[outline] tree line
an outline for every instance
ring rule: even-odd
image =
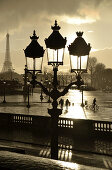
[[[84,79],[84,84],[87,85],[88,89],[93,90],[95,89],[98,90],[112,91],[112,69],[110,68],[106,68],[106,66],[102,63],[100,63],[98,62],[96,57],[89,57],[88,63],[88,67],[87,73],[83,73],[82,76],[83,81]],[[58,78],[59,86],[66,86],[70,83],[76,80],[76,75],[74,73],[64,72],[66,73],[60,72],[58,74]],[[45,69],[44,74],[43,74],[39,76],[38,74],[37,78],[38,78],[40,82],[42,80],[44,83],[49,81],[52,82],[53,75],[52,71],[47,72],[47,69]]]
[[[83,78],[85,83],[92,88],[95,89],[108,91],[112,91],[112,69],[110,68],[106,68],[104,64],[102,63],[98,63],[97,59],[94,57],[90,57],[88,61],[88,73],[83,74]]]

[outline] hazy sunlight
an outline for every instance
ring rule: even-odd
[[[79,169],[79,165],[77,163],[65,162],[60,162],[60,166],[61,165],[65,167],[66,165],[66,169],[68,167],[69,168],[77,170]]]
[[[84,112],[82,107],[77,104],[73,105],[75,106],[69,106],[68,110],[65,109],[65,112],[64,117],[70,118],[81,119],[85,119],[85,117]]]
[[[95,19],[89,17],[85,17],[84,19],[79,17],[75,17],[63,16],[62,18],[64,22],[68,23],[69,24],[75,24],[80,25],[81,24],[92,23],[96,21]]]
[[[69,90],[68,95],[67,93],[67,98],[68,98],[71,104],[70,103],[70,107],[69,105],[68,108],[65,106],[64,105],[62,117],[65,116],[63,117],[78,119],[78,118],[81,119],[85,119],[85,114],[83,108],[81,107],[82,97],[82,92],[78,90]]]

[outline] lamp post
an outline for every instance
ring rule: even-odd
[[[51,82],[52,81],[48,80],[47,76],[44,83],[47,88],[48,86],[48,90],[50,94],[51,86]],[[51,103],[50,96],[49,97],[47,102],[50,103]]]
[[[6,103],[5,95],[5,91],[6,81],[5,80],[3,81],[4,87],[4,98],[3,103]]]
[[[30,108],[29,95],[30,86],[30,82],[28,80],[27,85],[27,98],[28,96],[27,108]]]
[[[83,87],[82,89],[82,102],[81,106],[84,107],[83,98]]]
[[[63,65],[64,50],[66,43],[66,38],[63,38],[61,34],[59,33],[60,27],[58,25],[56,20],[55,19],[55,24],[51,28],[53,31],[50,36],[46,39],[45,38],[45,42],[47,50],[48,65],[52,65],[53,66],[53,70],[54,74],[53,81],[52,86],[53,84],[53,88],[49,94],[50,94],[49,96],[53,99],[52,106],[53,107],[52,109],[48,109],[48,112],[51,117],[51,125],[52,129],[51,142],[51,158],[54,159],[58,159],[58,123],[59,115],[63,114],[62,113],[62,109],[59,109],[57,108],[58,104],[57,100],[60,96],[60,91],[59,93],[57,86],[58,88],[58,82],[57,77],[58,67],[59,65]]]
[[[27,65],[25,65],[24,74],[23,78],[24,82],[23,91],[24,95],[27,95],[27,78],[28,80],[27,71]]]
[[[49,94],[50,92],[51,86],[51,82],[49,80],[48,84],[49,88]],[[49,95],[48,103],[51,103],[50,97]]]
[[[77,74],[76,79],[78,79],[74,82],[72,82],[61,91],[58,90],[58,85],[57,74],[59,65],[63,65],[64,50],[66,43],[66,38],[63,38],[61,34],[59,32],[60,28],[57,23],[57,21],[55,21],[55,24],[51,28],[53,31],[50,36],[46,39],[45,40],[48,61],[48,65],[52,65],[54,74],[53,76],[52,89],[50,92],[41,82],[36,81],[36,76],[35,72],[40,70],[35,68],[34,66],[36,66],[35,61],[34,59],[37,58],[39,59],[43,57],[44,51],[42,47],[41,48],[37,48],[38,44],[37,43],[37,37],[34,31],[34,35],[31,37],[32,41],[36,41],[36,43],[34,47],[34,43],[31,42],[24,51],[25,51],[25,54],[26,58],[29,58],[33,60],[33,64],[34,64],[33,69],[31,70],[29,70],[27,66],[28,72],[30,72],[32,75],[32,81],[30,82],[34,88],[36,84],[39,84],[43,90],[44,93],[52,98],[53,102],[52,103],[52,109],[48,109],[48,113],[51,117],[51,128],[52,132],[51,139],[51,158],[54,159],[58,159],[58,123],[59,115],[63,114],[62,113],[62,109],[59,109],[57,99],[62,96],[63,96],[67,93],[71,86],[75,84],[79,88],[84,83],[82,79],[81,80],[81,75],[82,71],[85,71],[82,66],[79,66],[82,64],[81,60],[83,55],[82,54],[80,51],[79,55],[80,53],[80,57],[78,56],[80,59],[80,63],[76,62],[75,57],[73,57],[75,53],[78,54],[78,51],[78,50],[82,50],[83,51],[82,49],[89,45],[85,44],[87,45],[83,47],[83,43],[80,41],[84,41],[86,43],[82,37],[78,37],[75,39],[78,39],[78,44],[77,44],[77,40],[72,43],[68,48],[70,56],[71,54],[72,56],[72,62],[73,62],[71,70],[72,72],[76,72],[75,68],[76,64],[78,64],[77,69]],[[78,47],[78,49],[77,49],[77,45],[82,45],[81,46],[81,48]],[[90,44],[89,47],[87,54],[90,50]],[[27,59],[26,61],[26,65],[28,66]],[[38,56],[38,58],[36,54],[40,54]],[[35,55],[34,53],[33,51],[35,51]],[[39,61],[38,65],[40,63]],[[40,53],[38,52],[41,51]],[[74,61],[75,59],[75,63]]]
[[[77,80],[78,80],[81,80],[82,81],[81,75],[82,73],[87,72],[87,68],[88,60],[90,50],[91,48],[89,43],[88,45],[82,37],[83,33],[84,32],[76,32],[77,36],[77,37],[71,45],[69,45],[68,50],[69,50],[70,58],[71,68],[71,72],[75,72]],[[77,81],[78,90],[80,87],[81,86],[82,88],[82,102],[81,106],[83,107],[84,106],[83,99],[83,91],[84,81],[81,85],[80,83],[80,81],[79,82],[79,84]]]
[[[41,92],[40,97],[41,103],[43,99],[42,91],[42,89],[41,87]],[[43,83],[42,79],[41,78],[41,83]]]
[[[81,89],[82,93],[82,101],[81,105],[83,108],[85,104],[84,103],[84,99],[83,95],[84,97],[83,91],[84,93],[84,87],[85,89],[86,85],[82,85],[80,89]]]

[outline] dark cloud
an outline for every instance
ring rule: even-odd
[[[39,43],[45,47],[44,39],[48,37],[51,32],[50,26],[54,24],[54,20],[58,15],[58,20],[62,16],[67,16],[71,18],[78,17],[82,19],[89,19],[85,17],[90,17],[97,22],[89,24],[87,23],[78,27],[74,24],[67,24],[66,18],[59,23],[61,27],[62,35],[67,37],[77,30],[83,30],[86,36],[87,42],[90,42],[92,47],[98,49],[96,48],[101,48],[105,46],[112,46],[111,29],[112,25],[110,19],[112,16],[111,8],[112,10],[112,0],[0,0],[0,45],[0,49],[5,48],[5,36],[7,30],[10,34],[10,41],[12,59],[15,69],[16,67],[21,70],[21,66],[24,71],[24,61],[22,65],[21,61],[23,61],[24,55],[22,49],[26,47],[30,41],[29,37],[32,33],[34,28],[39,36]],[[18,51],[19,48],[21,50],[17,53],[12,52],[14,50]],[[2,41],[1,36],[4,36],[4,40]],[[88,30],[93,31],[91,34]],[[18,37],[19,41],[16,41]],[[13,30],[15,32],[12,34]]]
[[[87,16],[87,12],[82,14],[80,12],[81,9],[88,7],[88,9],[90,9],[97,10],[95,9],[101,6],[101,5],[106,3],[107,4],[111,2],[108,0],[79,0],[81,1],[77,0],[42,0],[17,0],[0,0],[0,31],[3,31],[7,29],[14,29],[18,28],[21,24],[25,23],[29,24],[33,21],[38,21],[43,15],[47,20],[47,16],[49,19],[51,16],[58,15],[62,15],[75,16],[73,17],[78,16],[85,17],[86,14]]]

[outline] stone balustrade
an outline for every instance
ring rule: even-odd
[[[82,119],[78,119],[64,118],[60,117],[58,123],[59,133],[66,134],[78,135],[95,136],[98,134],[107,135],[108,133],[109,137],[112,135],[112,122],[106,121],[88,120]],[[6,128],[10,127],[14,127],[18,126],[23,127],[28,127],[37,130],[41,131],[45,131],[50,132],[51,130],[51,117],[43,116],[30,115],[18,114],[4,113],[0,113],[0,126],[2,126]]]

